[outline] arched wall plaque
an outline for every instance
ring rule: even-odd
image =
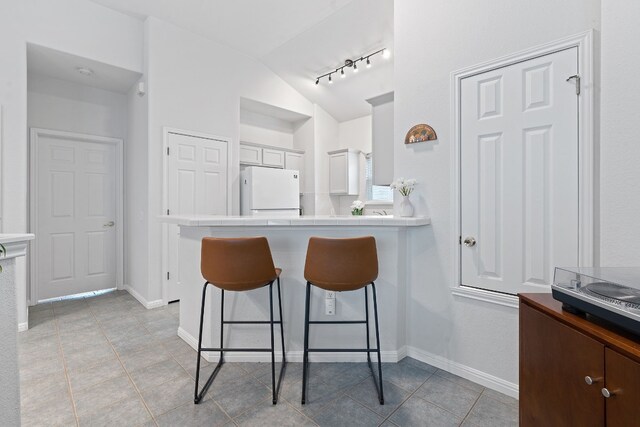
[[[419,124],[412,127],[407,133],[405,139],[405,144],[409,144],[428,141],[436,140],[437,136],[435,130],[430,126],[426,124]]]

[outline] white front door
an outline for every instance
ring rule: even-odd
[[[578,266],[578,99],[575,82],[566,78],[578,74],[578,48],[564,50],[463,79],[461,89],[461,284],[512,294],[525,291],[541,292],[553,281],[554,266]]]
[[[173,132],[169,132],[167,136],[167,177],[168,215],[227,215],[228,163],[228,141],[219,139],[194,136]],[[167,262],[168,270],[165,277],[167,284],[167,302],[180,300],[180,284],[178,264],[179,253],[178,248],[179,226],[168,224],[167,229]]]
[[[122,225],[116,223],[116,177],[117,153],[115,144],[96,142],[89,137],[55,132],[40,132],[31,147],[37,151],[35,181],[35,203],[31,208],[35,210],[36,230],[36,282],[38,300],[64,296],[103,289],[115,288],[117,284],[116,229]]]

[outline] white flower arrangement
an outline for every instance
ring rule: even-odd
[[[363,215],[363,211],[365,206],[365,203],[359,200],[355,200],[351,205],[351,214],[355,216],[358,215]]]
[[[401,177],[397,179],[390,184],[390,188],[397,189],[402,196],[409,196],[414,189],[414,188],[417,183],[416,179],[405,179]]]

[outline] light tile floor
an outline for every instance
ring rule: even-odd
[[[263,363],[226,363],[200,406],[192,404],[196,357],[195,351],[176,336],[178,321],[178,303],[148,311],[126,292],[117,291],[97,296],[38,305],[30,309],[30,329],[19,334],[22,420],[24,426],[72,426],[76,425],[159,426],[237,425],[242,426],[427,426],[517,426],[518,401],[413,359],[406,358],[398,364],[383,364],[385,405],[379,405],[370,373],[365,363],[311,363],[307,405],[300,405],[301,381],[301,364],[288,363],[278,405],[272,405],[270,395],[270,365]],[[203,360],[203,375],[210,373],[214,366]]]

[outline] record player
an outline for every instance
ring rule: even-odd
[[[580,314],[587,313],[610,322],[640,336],[640,268],[612,268],[556,268],[552,288],[552,294],[555,299],[562,302],[564,310]]]

